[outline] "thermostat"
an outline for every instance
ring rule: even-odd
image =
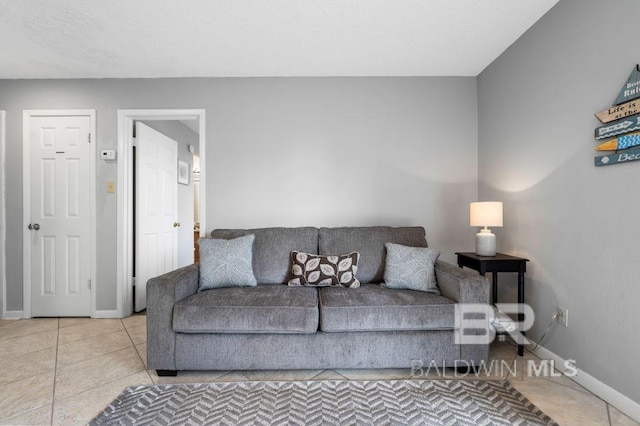
[[[101,153],[101,159],[107,161],[111,161],[116,160],[116,151],[114,150],[102,150]]]

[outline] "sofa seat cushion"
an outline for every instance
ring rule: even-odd
[[[195,294],[177,303],[174,308],[173,319],[173,328],[175,332],[197,333],[315,333],[318,327],[318,297],[316,288],[294,287],[283,285],[259,285],[255,287],[240,287],[212,289]]]
[[[375,284],[364,284],[355,289],[335,287],[319,289],[320,317],[320,330],[327,332],[422,330],[446,330],[455,328],[455,303],[448,298],[435,294],[412,290],[387,289]]]

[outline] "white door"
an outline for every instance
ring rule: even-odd
[[[91,265],[92,253],[91,230],[92,155],[93,151],[90,140],[91,116],[34,116],[29,118],[30,160],[30,189],[30,222],[28,227],[30,250],[31,316],[91,316]]]
[[[150,279],[177,268],[177,228],[179,224],[177,220],[177,175],[178,159],[177,142],[141,123],[136,122],[135,200],[135,311],[138,312],[146,308],[146,283]]]

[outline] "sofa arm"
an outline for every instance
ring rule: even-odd
[[[442,261],[436,261],[435,267],[436,273],[436,279],[442,295],[453,300],[459,304],[490,304],[490,287],[488,279],[474,271],[464,269]],[[483,362],[487,362],[489,357],[489,344],[460,344],[460,359],[477,366]]]
[[[149,369],[164,370],[176,370],[175,359],[175,348],[176,334],[172,327],[174,304],[196,293],[199,282],[199,264],[193,264],[167,273],[149,280],[147,284],[147,365]]]
[[[477,272],[463,269],[443,261],[438,260],[435,264],[436,279],[442,295],[459,303],[465,303],[490,304],[490,286],[487,278],[478,274]]]

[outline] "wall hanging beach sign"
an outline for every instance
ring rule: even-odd
[[[634,132],[640,129],[640,65],[636,65],[620,91],[612,107],[595,114],[603,125],[595,129],[595,139],[599,141],[606,140],[594,148],[599,151],[614,151],[609,154],[595,157],[595,166],[602,166],[640,160],[640,131]]]

